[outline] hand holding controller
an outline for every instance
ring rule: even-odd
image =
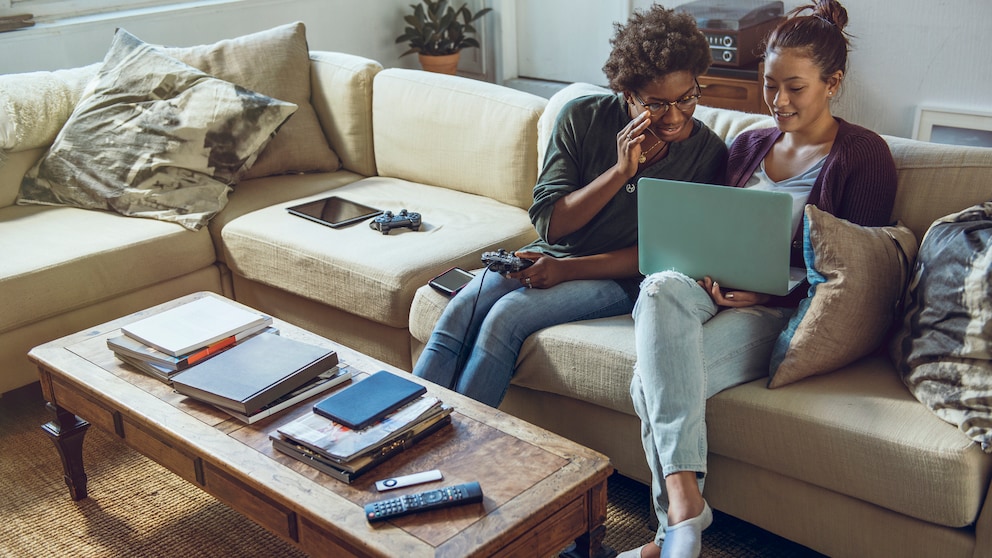
[[[386,211],[369,223],[371,229],[380,231],[382,234],[387,235],[391,229],[405,227],[417,232],[422,224],[422,219],[420,214],[415,212],[409,212],[403,208],[399,213],[394,215],[391,211]]]
[[[520,258],[510,253],[503,249],[493,252],[484,252],[481,259],[488,269],[503,274],[522,271],[534,263],[534,261]]]

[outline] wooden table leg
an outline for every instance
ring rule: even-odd
[[[73,500],[79,500],[87,496],[87,479],[84,469],[82,455],[82,446],[85,434],[90,424],[86,421],[52,403],[46,403],[46,408],[55,415],[55,419],[45,424],[41,427],[54,443],[61,459],[63,467],[65,480]]]
[[[607,512],[607,485],[605,482],[589,490],[588,494],[589,506],[589,514],[588,523],[590,530],[578,538],[573,545],[560,554],[560,558],[613,558],[618,554],[615,550],[603,544],[606,532],[605,524]]]

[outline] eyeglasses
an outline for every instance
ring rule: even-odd
[[[677,107],[681,112],[686,112],[692,109],[698,102],[701,96],[700,88],[698,82],[695,82],[697,93],[689,95],[675,101],[663,101],[650,103],[646,103],[635,93],[631,92],[636,101],[645,108],[653,115],[657,113],[664,115],[673,106]]]

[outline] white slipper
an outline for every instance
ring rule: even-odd
[[[670,526],[666,530],[665,542],[662,546],[662,558],[696,558],[700,555],[701,549],[702,531],[709,527],[713,519],[712,510],[704,500],[704,509],[699,515]]]
[[[622,552],[615,557],[617,558],[640,558],[641,554],[641,550],[647,545],[645,544],[635,549],[629,550]]]

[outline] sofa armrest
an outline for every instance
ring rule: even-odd
[[[376,165],[373,148],[371,109],[372,99],[372,85],[374,77],[382,68],[381,64],[368,58],[336,52],[312,51],[310,55],[311,65],[311,100],[326,138],[346,169],[365,176],[376,175]]]

